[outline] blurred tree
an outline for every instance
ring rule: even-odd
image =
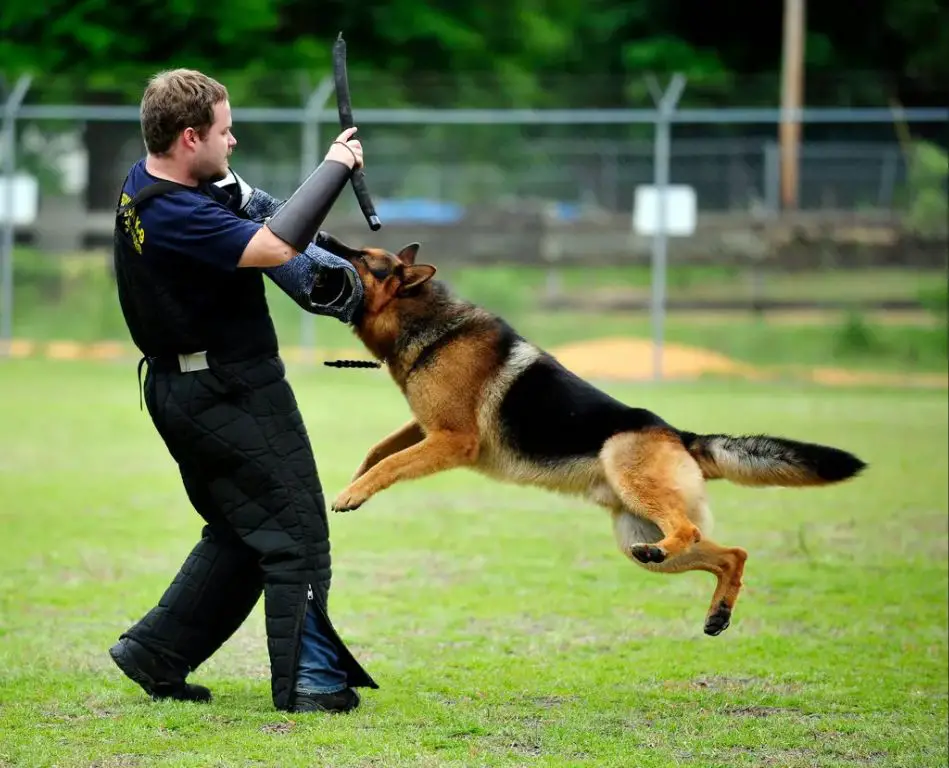
[[[136,103],[149,73],[170,66],[198,67],[226,82],[236,105],[299,106],[330,68],[332,44],[338,30],[344,31],[350,50],[349,66],[357,107],[416,105],[476,107],[648,107],[653,104],[643,74],[682,71],[690,77],[681,106],[719,105],[738,106],[777,105],[780,96],[782,4],[741,1],[726,4],[689,0],[392,0],[232,0],[228,3],[197,3],[192,0],[45,0],[3,0],[0,6],[0,74],[8,80],[25,70],[40,74],[29,94],[31,102]],[[895,100],[906,106],[945,103],[949,69],[949,8],[944,0],[867,0],[855,11],[845,3],[810,3],[807,12],[805,104],[886,106]],[[104,173],[100,159],[115,153],[115,143],[131,141],[129,124],[100,124],[87,133],[91,173]],[[499,147],[511,147],[505,163],[543,162],[498,130],[485,133],[481,148],[497,157]],[[451,136],[450,125],[406,130],[406,141]],[[640,126],[588,128],[586,136],[634,137]],[[511,127],[510,137],[531,136],[531,129]],[[469,133],[464,149],[478,151]]]
[[[647,71],[683,70],[697,80],[708,80],[713,95],[729,77],[748,77],[748,98],[732,91],[731,102],[776,101],[782,14],[780,3],[737,2],[724,5],[687,0],[491,0],[461,3],[454,0],[366,0],[356,3],[333,0],[235,0],[224,4],[147,0],[114,3],[109,0],[4,0],[0,13],[0,71],[9,75],[26,70],[95,79],[98,86],[137,96],[144,75],[170,63],[227,74],[235,89],[248,88],[257,100],[267,97],[258,87],[262,78],[290,70],[327,71],[334,34],[341,28],[355,51],[353,70],[387,74],[399,97],[446,103],[445,98],[544,103],[555,99],[613,103],[624,94],[623,76]],[[858,15],[845,3],[810,3],[807,13],[809,72],[819,98],[823,81],[827,98],[862,101],[878,99],[883,90],[904,89],[914,93],[895,93],[904,104],[944,99],[949,70],[949,8],[944,0],[865,0]],[[581,74],[595,79],[552,95],[551,80]],[[767,90],[751,85],[760,72],[770,76]],[[455,82],[438,86],[432,74],[451,75]],[[279,85],[269,82],[275,99]]]

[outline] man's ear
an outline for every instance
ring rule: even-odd
[[[410,266],[415,263],[415,259],[420,248],[420,243],[414,242],[403,247],[396,256],[405,265]]]
[[[397,295],[403,296],[419,287],[432,278],[436,272],[436,267],[426,264],[404,266],[400,271],[401,275],[401,283],[397,291]]]
[[[176,139],[176,142],[180,142],[189,148],[193,148],[196,144],[200,137],[195,129],[189,126],[182,131]]]

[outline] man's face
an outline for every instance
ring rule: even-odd
[[[203,139],[196,136],[195,151],[193,162],[193,173],[197,179],[208,180],[222,177],[227,174],[229,167],[228,159],[237,141],[231,132],[232,125],[230,103],[226,101],[214,105],[214,121]]]

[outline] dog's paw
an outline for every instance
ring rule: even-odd
[[[342,512],[355,510],[361,506],[366,500],[365,496],[359,493],[354,488],[350,487],[345,489],[336,497],[331,506],[333,511]]]
[[[705,634],[712,636],[717,636],[730,625],[731,609],[723,599],[714,612],[707,617],[704,628]]]
[[[633,544],[630,548],[630,555],[643,563],[661,563],[666,559],[667,553],[665,549],[655,545],[639,543],[640,544]]]

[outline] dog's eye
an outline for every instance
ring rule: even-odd
[[[387,266],[382,267],[370,267],[370,272],[374,278],[380,281],[384,281],[391,273],[391,269]]]

